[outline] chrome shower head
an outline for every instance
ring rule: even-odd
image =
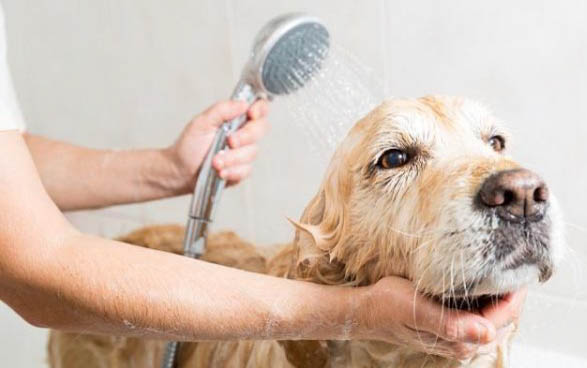
[[[242,73],[242,82],[250,85],[257,93],[261,92],[270,96],[288,94],[303,86],[320,68],[328,53],[330,43],[328,30],[319,19],[305,14],[294,13],[280,16],[273,19],[261,29],[254,41],[252,54]]]

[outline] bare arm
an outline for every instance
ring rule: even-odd
[[[70,210],[101,207],[119,204],[139,202],[185,194],[192,190],[197,172],[218,127],[224,121],[246,112],[247,106],[242,103],[227,101],[215,105],[193,119],[175,143],[169,147],[160,149],[124,150],[98,150],[81,147],[25,133],[25,139],[47,192],[61,210]],[[256,154],[256,141],[266,132],[268,124],[266,120],[267,104],[263,100],[252,106],[248,113],[250,122],[229,140],[231,150],[217,157],[214,162],[216,168],[232,185],[245,178],[250,172],[250,165]]]
[[[283,279],[241,271],[165,253],[81,234],[71,227],[44,191],[20,134],[16,132],[1,132],[0,137],[0,173],[0,209],[0,297],[32,324],[69,330],[180,339],[276,338],[303,334],[312,338],[339,336],[342,332],[345,309],[333,306],[345,304],[346,290]],[[317,330],[311,321],[331,321]],[[333,303],[321,303],[325,297]]]
[[[25,133],[25,139],[41,176],[44,186],[55,202],[62,210],[71,210],[85,208],[92,208],[132,202],[138,202],[165,197],[179,193],[181,185],[178,174],[166,150],[98,150],[81,147]]]

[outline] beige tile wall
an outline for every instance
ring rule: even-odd
[[[439,2],[429,1],[325,1],[181,0],[166,2],[151,0],[82,2],[71,0],[3,0],[7,19],[9,55],[17,91],[31,131],[83,145],[121,148],[169,145],[192,115],[231,92],[257,29],[270,17],[288,11],[307,11],[325,19],[337,44],[342,45],[373,71],[386,95],[409,96],[437,93],[473,96],[487,102],[509,125],[517,138],[513,154],[544,175],[561,201],[568,221],[568,240],[573,250],[558,275],[546,286],[533,290],[528,302],[519,342],[587,357],[583,335],[587,322],[587,281],[583,269],[587,263],[586,236],[587,176],[585,169],[587,130],[587,27],[583,20],[587,5],[582,0],[548,1]],[[316,190],[328,156],[307,152],[323,143],[310,140],[300,125],[293,124],[284,104],[274,103],[272,114],[272,130],[264,143],[251,180],[224,194],[216,228],[231,228],[261,245],[289,240],[292,234],[284,216],[297,217]],[[68,215],[81,230],[112,237],[147,223],[184,222],[189,198],[182,198]],[[11,356],[16,366],[32,366],[43,356],[39,332],[26,327],[6,309],[0,311],[0,325],[10,328],[0,330],[0,362]]]

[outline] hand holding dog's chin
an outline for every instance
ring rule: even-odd
[[[466,361],[476,354],[488,350],[508,334],[502,332],[509,327],[524,299],[516,297],[506,306],[489,307],[481,311],[481,315],[461,310],[449,309],[427,297],[417,293],[413,283],[409,280],[397,277],[386,277],[375,284],[361,289],[356,309],[356,327],[353,333],[353,339],[376,339],[408,347],[414,350]]]

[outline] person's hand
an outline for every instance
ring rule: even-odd
[[[397,277],[386,277],[375,284],[365,288],[364,296],[359,298],[357,310],[356,327],[353,333],[353,338],[382,340],[411,348],[415,350],[458,360],[465,361],[477,354],[490,351],[512,330],[521,310],[526,294],[525,290],[510,295],[495,305],[490,305],[480,311],[481,315],[465,311],[447,308],[427,297],[417,293],[411,281]]]
[[[251,165],[256,156],[258,140],[265,134],[269,127],[266,117],[268,110],[268,102],[261,100],[256,102],[247,110],[247,104],[243,102],[230,100],[217,103],[192,119],[175,143],[167,149],[170,158],[176,168],[183,192],[188,192],[193,189],[198,171],[207,153],[218,128],[226,121],[230,120],[246,112],[248,116],[248,120],[246,124],[228,138],[229,150],[223,151],[216,155],[213,160],[213,167],[223,179],[227,180],[227,185],[233,185],[238,183],[249,175],[251,171]]]

